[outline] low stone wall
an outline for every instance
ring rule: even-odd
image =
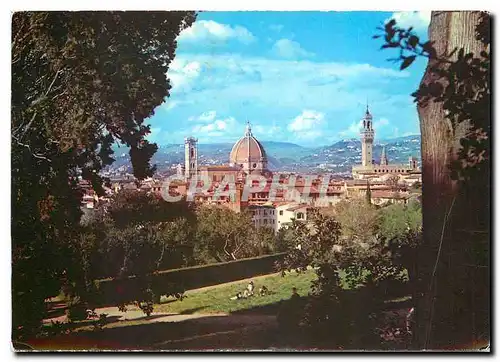
[[[226,262],[171,270],[160,271],[149,277],[142,278],[134,277],[130,277],[123,279],[107,279],[97,280],[96,283],[98,294],[95,302],[99,305],[114,305],[141,299],[142,295],[146,289],[151,288],[157,300],[160,295],[169,295],[175,293],[183,292],[186,290],[204,287],[249,278],[255,276],[268,274],[276,272],[275,263],[282,260],[286,253],[275,254]]]

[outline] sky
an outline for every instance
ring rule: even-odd
[[[184,137],[194,136],[202,143],[236,142],[244,133],[246,122],[250,122],[254,136],[261,141],[291,142],[307,147],[329,145],[340,140],[359,136],[360,121],[368,103],[374,119],[376,138],[382,139],[419,134],[418,117],[411,93],[417,89],[426,65],[425,59],[419,59],[404,71],[399,71],[399,65],[386,60],[396,55],[388,50],[379,50],[383,40],[371,37],[380,32],[377,28],[393,17],[401,27],[413,26],[416,33],[425,40],[431,12],[201,12],[194,24],[179,34],[177,52],[167,74],[172,86],[169,96],[148,121],[151,125],[151,134],[147,137],[160,145],[183,143]]]

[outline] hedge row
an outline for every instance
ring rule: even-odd
[[[187,290],[230,282],[275,272],[275,263],[284,259],[285,253],[276,254],[200,266],[161,271],[147,277],[130,277],[123,279],[102,279],[96,281],[97,293],[96,303],[100,305],[114,305],[139,300],[149,300],[149,290],[153,294],[152,298],[158,302],[161,295],[172,295],[176,293],[182,293]]]

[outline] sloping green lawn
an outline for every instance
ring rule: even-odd
[[[154,312],[187,314],[196,313],[230,313],[245,310],[249,310],[275,304],[282,300],[289,299],[291,295],[293,287],[296,287],[300,296],[307,296],[310,291],[311,282],[316,279],[316,274],[311,270],[298,274],[294,272],[290,273],[283,277],[279,274],[274,274],[211,287],[197,290],[187,291],[186,296],[182,301],[170,298],[154,306]],[[239,292],[243,292],[250,280],[254,280],[255,290],[255,295],[246,299],[234,300],[229,300]],[[257,295],[259,289],[263,284],[271,291],[271,295],[261,296]]]

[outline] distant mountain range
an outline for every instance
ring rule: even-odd
[[[300,146],[295,143],[267,141],[261,142],[268,156],[269,169],[279,171],[308,172],[322,172],[342,173],[349,172],[352,166],[361,162],[361,141],[357,139],[345,139],[328,146],[313,148]],[[379,161],[383,146],[386,146],[386,154],[390,163],[407,163],[410,156],[416,156],[420,161],[420,135],[412,135],[404,137],[382,140],[375,142],[373,151],[375,162]],[[229,155],[234,143],[216,143],[212,144],[198,144],[198,165],[206,165],[227,164],[229,160]],[[160,172],[170,169],[177,164],[184,162],[184,144],[168,144],[160,146],[152,161],[157,167]],[[116,147],[115,152],[115,162],[110,168],[111,172],[117,168],[126,169],[131,169],[127,147]]]

